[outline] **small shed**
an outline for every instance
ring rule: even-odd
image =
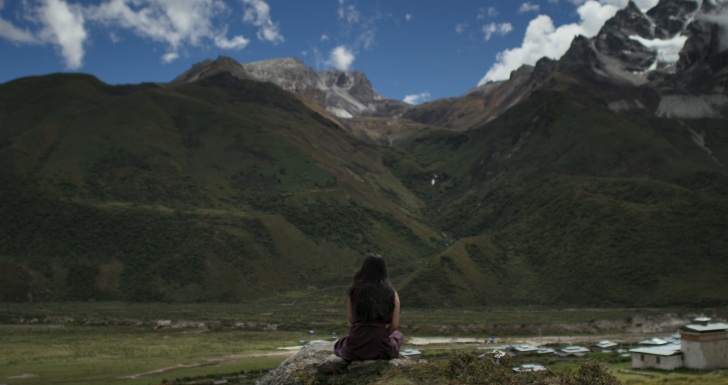
[[[713,323],[707,318],[702,317],[694,320],[694,323],[684,326],[680,330],[682,349],[684,356],[684,364],[686,368],[693,369],[707,370],[728,368],[728,324],[721,322]]]
[[[540,348],[539,346],[537,353],[541,355],[546,354],[551,354],[555,353],[555,350],[550,348],[541,346]]]
[[[656,337],[645,340],[643,340],[638,343],[639,345],[652,346],[658,346],[665,345],[669,343],[670,342],[666,340],[661,338]]]
[[[416,349],[405,349],[398,353],[402,356],[413,359],[419,359],[421,356],[421,351]]]
[[[512,368],[513,371],[518,372],[532,372],[543,371],[547,368],[539,364],[531,363],[527,363]]]
[[[612,341],[606,340],[601,340],[595,344],[590,347],[591,352],[611,352],[616,350],[618,346],[618,343]]]
[[[493,349],[484,349],[489,351],[486,351],[488,352],[479,355],[478,358],[485,358],[486,355],[489,354],[493,355],[494,358],[497,359],[501,358],[507,355],[506,351],[501,348],[495,348]]]
[[[645,369],[650,368],[666,370],[673,370],[683,366],[683,357],[680,344],[662,344],[664,345],[637,348],[629,350],[632,356],[632,367],[636,369]]]
[[[511,355],[520,356],[533,354],[537,354],[539,349],[538,347],[532,345],[526,344],[520,344],[516,345],[512,345],[510,349],[510,351]]]
[[[562,356],[573,356],[580,357],[584,356],[590,352],[591,351],[587,348],[580,346],[575,345],[573,346],[568,346],[560,350],[555,354]]]

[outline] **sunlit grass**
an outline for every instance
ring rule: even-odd
[[[277,303],[223,304],[150,304],[94,303],[0,304],[0,384],[54,384],[63,383],[89,385],[113,383],[134,384],[155,384],[178,378],[227,374],[251,373],[255,376],[276,366],[287,357],[286,351],[278,348],[300,345],[300,340],[329,339],[335,334],[341,335],[347,331],[345,303],[325,301],[319,302],[302,297],[294,304]],[[645,317],[693,311],[689,309],[555,309],[530,307],[451,309],[417,309],[404,307],[402,325],[405,336],[467,336],[481,338],[490,337],[489,326],[499,325],[498,338],[516,339],[530,333],[520,325],[563,325],[640,316]],[[688,372],[657,373],[666,381],[680,385],[710,377],[712,383],[725,383],[720,375]],[[439,361],[454,349],[479,353],[473,344],[446,344],[423,348],[424,357]],[[620,377],[625,383],[636,384],[646,383],[652,378],[620,373]],[[157,326],[157,320],[169,320],[172,325],[188,322],[186,327]],[[727,309],[705,309],[718,317],[725,317]],[[554,360],[553,368],[569,367],[568,363]],[[614,365],[615,370],[629,368],[628,362]],[[480,325],[480,329],[468,329],[468,325]]]
[[[310,338],[306,331],[252,331],[231,329],[212,331],[193,329],[158,329],[148,326],[97,326],[67,325],[62,328],[51,328],[46,325],[2,325],[0,329],[0,370],[8,384],[22,383],[27,384],[68,381],[79,384],[105,383],[111,380],[135,383],[134,376],[139,375],[146,378],[153,375],[149,372],[166,369],[152,377],[171,378],[216,373],[226,373],[274,368],[288,355],[276,347],[298,345],[300,340]],[[24,379],[14,377],[30,374],[38,376]]]

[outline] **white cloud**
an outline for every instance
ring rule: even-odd
[[[499,11],[494,7],[492,6],[490,7],[485,8],[481,8],[478,10],[478,14],[476,17],[477,20],[483,20],[487,17],[495,17],[499,15]]]
[[[247,7],[244,13],[244,22],[251,24],[259,28],[257,36],[260,40],[270,42],[274,44],[282,43],[285,39],[280,32],[278,23],[273,22],[270,15],[270,6],[263,0],[241,0]]]
[[[376,41],[377,27],[378,22],[385,17],[383,14],[376,12],[372,15],[368,15],[362,14],[356,6],[351,4],[347,4],[347,0],[338,0],[337,16],[339,17],[341,30],[339,34],[339,40],[348,41],[347,46],[369,50],[374,46]],[[408,22],[414,17],[410,14],[405,15]]]
[[[141,1],[129,0],[109,0],[97,6],[87,8],[87,15],[90,19],[107,25],[111,27],[119,27],[131,30],[138,36],[169,44],[171,48],[175,50],[185,42],[195,45],[200,44],[201,40],[213,35],[212,17],[220,10],[222,5],[208,0],[191,0],[178,2],[145,0]]]
[[[518,13],[534,12],[538,12],[540,10],[540,6],[537,4],[533,4],[529,2],[524,2],[526,3],[522,3],[518,11]]]
[[[222,49],[233,50],[239,50],[245,48],[251,41],[242,36],[236,36],[231,39],[226,38],[226,37],[221,35],[214,38],[214,42],[215,46]]]
[[[179,54],[175,52],[169,52],[162,56],[162,62],[166,64],[168,64],[178,59],[179,58]]]
[[[496,34],[503,36],[509,33],[513,30],[512,23],[490,23],[483,26],[482,30],[484,34],[484,40],[489,41],[495,33]]]
[[[373,28],[369,28],[363,30],[359,35],[357,39],[357,43],[363,47],[368,50],[374,45],[376,36],[376,30]]]
[[[413,15],[408,13],[408,14],[405,15],[405,19],[406,21],[410,21],[414,19],[414,16]]]
[[[406,95],[403,100],[405,103],[412,104],[421,104],[421,103],[429,101],[431,97],[431,94],[426,91],[421,93],[416,94]]]
[[[644,12],[655,6],[660,0],[633,0],[634,4],[640,9]],[[617,7],[621,9],[625,8],[629,2],[629,0],[599,0],[599,3],[606,5],[612,5]],[[585,3],[586,1],[582,0],[580,2],[576,2],[577,5]],[[595,1],[591,0],[589,1]]]
[[[162,58],[163,62],[168,63],[179,58],[179,51],[186,46],[203,46],[210,43],[221,49],[232,50],[244,49],[250,40],[241,35],[227,38],[227,25],[219,20],[219,16],[225,13],[227,6],[223,0],[107,0],[100,4],[85,8],[84,13],[89,20],[114,28],[120,28],[132,31],[137,36],[167,45],[167,52]],[[264,6],[252,3],[247,5],[245,17],[251,17],[250,23],[260,27],[259,38],[267,26],[265,14],[261,14],[258,9],[265,10]],[[275,40],[275,33],[271,37]]]
[[[644,11],[648,10],[656,5],[660,0],[633,0],[637,7]],[[604,5],[612,5],[622,9],[626,7],[629,1],[630,0],[588,0],[590,1],[597,1]],[[579,6],[586,3],[587,0],[569,0],[569,2],[576,6]],[[552,3],[552,0],[548,1]]]
[[[325,64],[330,67],[332,67],[342,71],[348,71],[355,60],[355,56],[351,50],[345,46],[338,46],[331,51],[328,59]]]
[[[320,38],[320,41],[324,42],[325,41],[329,41],[330,39],[330,37],[326,34],[322,34]]]
[[[35,8],[27,8],[27,14],[30,21],[38,25],[40,29],[35,33],[28,30],[21,30],[9,22],[0,18],[0,37],[17,44],[50,44],[56,47],[63,59],[65,65],[70,69],[77,69],[82,66],[85,53],[84,45],[88,38],[88,33],[85,27],[85,21],[81,7],[77,5],[69,5],[65,0],[47,0],[34,4]],[[4,1],[0,0],[0,10],[4,9]],[[28,7],[28,3],[23,2],[23,6]]]
[[[84,54],[84,44],[87,39],[88,35],[84,25],[84,18],[80,8],[73,6],[69,6],[65,1],[59,0],[47,0],[36,10],[38,18],[44,26],[39,35],[43,41],[50,42],[58,47],[63,58],[66,66],[71,69],[77,69],[82,66]]]
[[[540,59],[544,57],[558,59],[566,52],[575,36],[582,35],[589,37],[595,36],[607,20],[614,16],[618,10],[625,7],[629,0],[581,0],[569,0],[574,3],[583,3],[576,9],[580,19],[577,23],[566,24],[555,28],[552,20],[549,16],[541,15],[530,21],[520,47],[505,50],[497,54],[495,62],[478,84],[483,84],[489,81],[503,80],[507,79],[512,71],[525,64],[533,65]],[[646,10],[654,6],[658,0],[638,0],[634,2],[642,9]]]
[[[339,18],[348,22],[349,23],[354,23],[358,22],[360,17],[360,13],[354,5],[346,5],[345,0],[339,0],[339,7],[337,11]]]
[[[467,23],[460,23],[456,25],[455,28],[456,33],[461,34],[468,28],[469,24]]]
[[[5,20],[0,17],[0,37],[8,40],[14,43],[26,44],[39,43],[39,42],[35,35],[29,31],[20,29],[16,27],[10,22]],[[0,0],[0,12],[4,7],[4,1]]]

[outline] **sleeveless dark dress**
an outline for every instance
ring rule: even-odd
[[[351,327],[348,335],[338,340],[335,344],[334,349],[334,353],[345,360],[350,361],[386,359],[392,359],[397,357],[404,337],[400,331],[396,330],[390,334],[386,325],[391,323],[391,313],[388,320],[383,320],[379,322],[363,323],[359,321],[354,311],[354,322]]]

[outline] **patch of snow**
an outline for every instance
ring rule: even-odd
[[[353,118],[353,115],[349,112],[342,108],[334,107],[327,107],[327,111],[328,111],[334,115],[339,118],[345,119],[349,119]]]
[[[692,119],[703,118],[719,118],[723,117],[722,111],[728,110],[728,97],[724,95],[715,94],[713,95],[692,96],[688,95],[669,95],[663,96],[655,113],[658,117],[677,118],[688,118]]]
[[[602,76],[613,79],[639,86],[648,82],[647,78],[643,74],[637,73],[633,73],[624,69],[623,68],[623,63],[617,59],[604,54],[598,51],[595,51],[603,69],[593,68],[596,73]]]
[[[675,63],[679,60],[679,54],[687,40],[687,36],[678,35],[670,39],[646,39],[637,35],[631,35],[629,38],[656,52],[657,52],[657,62],[671,65]]]

